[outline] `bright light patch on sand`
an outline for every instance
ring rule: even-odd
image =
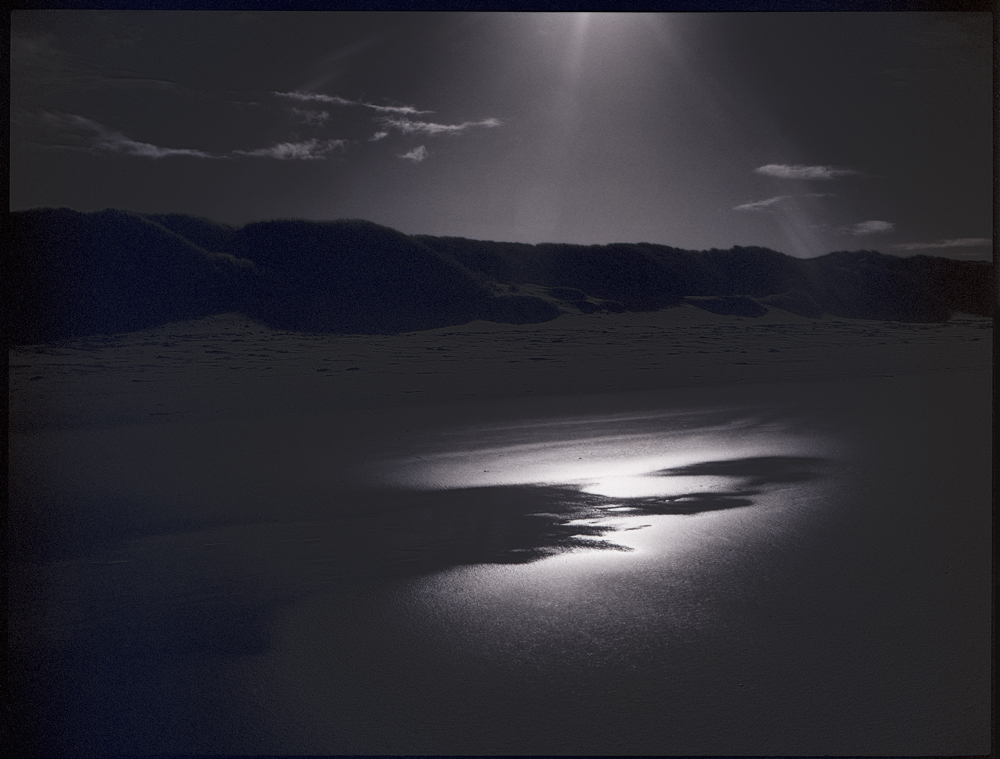
[[[554,422],[549,420],[486,428],[472,428],[449,432],[446,439],[428,441],[432,450],[382,463],[377,477],[387,484],[419,489],[444,489],[522,485],[582,486],[586,492],[617,497],[637,497],[678,494],[675,487],[695,485],[691,478],[682,483],[678,477],[657,477],[637,479],[655,472],[704,462],[763,456],[806,455],[814,443],[788,431],[783,425],[738,411],[713,410],[706,412],[656,413],[583,417]],[[699,483],[697,490],[706,491]]]
[[[619,498],[677,497],[694,493],[723,492],[731,492],[734,484],[732,478],[693,476],[640,476],[607,477],[582,487],[583,492]]]
[[[521,500],[534,498],[551,499],[556,514],[539,514],[564,527],[579,527],[579,533],[565,532],[568,542],[536,547],[549,555],[543,561],[525,565],[523,571],[539,579],[560,567],[591,568],[616,572],[658,556],[673,562],[716,540],[737,540],[735,533],[757,518],[774,519],[757,505],[775,502],[774,498],[799,476],[810,479],[810,471],[782,471],[781,466],[809,467],[810,457],[826,458],[829,441],[797,424],[793,415],[749,409],[710,409],[551,419],[500,425],[448,429],[429,439],[422,453],[383,462],[382,482],[417,490],[470,490],[469,509],[477,502],[474,490],[480,488],[528,488],[495,495],[510,498],[515,512]],[[785,502],[785,507],[798,510],[797,502]]]
[[[521,651],[544,640],[556,641],[569,652],[595,641],[612,651],[640,630],[684,630],[717,624],[724,611],[704,599],[726,594],[735,574],[755,573],[767,561],[760,549],[787,534],[810,535],[816,510],[825,508],[827,484],[811,482],[761,495],[761,508],[739,508],[688,515],[629,515],[618,511],[613,518],[596,521],[614,528],[600,538],[630,550],[625,551],[576,549],[551,555],[543,561],[514,565],[480,565],[457,567],[413,581],[413,613],[430,619],[442,636],[453,636],[455,646],[477,645]],[[574,520],[571,524],[594,524],[596,520]]]

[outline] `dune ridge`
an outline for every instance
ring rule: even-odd
[[[992,263],[921,256],[901,258],[872,251],[836,252],[812,259],[797,259],[766,248],[737,247],[727,250],[693,251],[646,243],[598,245],[522,244],[405,234],[364,220],[313,221],[283,220],[257,222],[238,228],[182,214],[143,214],[111,209],[90,213],[44,208],[11,213],[11,263],[4,293],[8,339],[19,345],[74,337],[135,331],[177,321],[236,311],[275,328],[317,333],[392,334],[461,325],[477,320],[514,324],[541,323],[565,313],[651,312],[687,303],[719,315],[758,317],[773,309],[811,318],[831,317],[916,322],[944,322],[957,312],[990,317],[996,304]]]

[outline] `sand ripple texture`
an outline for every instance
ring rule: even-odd
[[[687,304],[660,312],[614,315],[564,315],[546,324],[504,325],[487,322],[390,336],[309,334],[272,330],[233,313],[171,324],[150,330],[14,348],[9,353],[11,431],[237,418],[339,408],[390,408],[455,401],[647,390],[677,387],[887,376],[989,367],[991,358],[993,320],[961,316],[944,323],[925,324],[804,318],[773,311],[759,318],[717,316]]]

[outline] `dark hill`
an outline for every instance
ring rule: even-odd
[[[181,214],[146,214],[145,217],[185,238],[192,243],[208,251],[220,252],[231,251],[235,248],[234,239],[237,233],[237,228],[215,222],[208,219]]]
[[[850,318],[901,320],[917,322],[945,321],[955,309],[945,293],[936,289],[910,260],[880,254],[873,251],[832,253],[806,262],[813,271],[813,293],[828,313]]]
[[[676,282],[654,254],[639,245],[588,246],[544,243],[536,246],[516,243],[499,243],[452,238],[416,236],[415,239],[496,283],[517,284],[537,284],[549,287],[564,287],[576,289],[596,298],[621,302],[629,310],[654,310],[679,303],[683,294],[676,287]]]
[[[171,321],[195,318],[239,308],[255,276],[251,263],[226,254],[209,252],[140,214],[111,210],[85,214],[66,209],[41,209],[10,214],[10,250],[3,294],[10,340],[16,343],[41,342],[70,336],[138,330]]]
[[[766,312],[736,298],[754,298],[764,305],[815,318],[826,314],[837,317],[916,322],[941,321],[958,311],[984,316],[992,316],[995,305],[994,275],[992,263],[925,257],[900,258],[869,251],[833,253],[813,259],[796,259],[768,249],[736,247],[729,250],[689,251],[647,243],[598,246],[540,244],[528,245],[418,236],[418,240],[492,281],[516,284],[538,283],[551,288],[574,288],[594,298],[620,302],[629,310],[656,310],[692,297],[691,303],[715,312],[751,316]]]
[[[465,323],[484,313],[492,292],[463,267],[399,232],[364,221],[309,222],[295,221],[275,221],[247,225],[235,233],[232,249],[255,263],[264,275],[263,286],[250,310],[269,323],[291,329],[372,333],[416,330]]]
[[[318,332],[391,333],[459,324],[478,318],[517,323],[544,321],[560,314],[556,306],[534,297],[496,297],[485,278],[399,232],[364,221],[276,221],[251,224],[239,229],[184,215],[148,215],[112,210],[84,214],[66,209],[39,209],[11,213],[11,253],[4,285],[5,322],[11,342],[24,344],[90,334],[122,332],[235,310],[279,328]]]
[[[13,343],[30,343],[88,334],[128,331],[228,311],[239,311],[278,328],[320,332],[389,333],[455,325],[478,319],[517,323],[546,321],[561,313],[553,301],[583,312],[663,309],[686,301],[715,313],[754,317],[776,308],[803,315],[910,321],[941,321],[957,311],[990,316],[995,305],[992,264],[918,256],[902,259],[869,251],[834,253],[807,261],[759,247],[695,252],[645,243],[596,246],[504,243],[445,237],[411,236],[365,221],[269,221],[234,227],[180,214],[148,215],[112,210],[85,214],[65,209],[37,209],[10,214],[11,253],[4,282],[5,325]],[[531,284],[548,288],[550,299],[495,293]]]
[[[291,329],[323,332],[388,333],[426,329],[464,323],[477,318],[516,323],[537,322],[555,318],[560,312],[542,299],[527,297],[495,297],[486,277],[474,275],[451,256],[443,255],[415,240],[394,230],[361,220],[322,222],[290,220],[255,223],[238,229],[195,217],[175,214],[149,217],[209,251],[226,251],[254,262],[261,276],[243,311],[271,325]]]

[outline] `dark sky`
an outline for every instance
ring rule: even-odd
[[[989,13],[720,13],[636,14],[68,11],[14,11],[11,46],[11,209],[45,206],[189,213],[233,224],[273,218],[363,218],[411,233],[526,242],[651,242],[695,249],[758,244],[800,257],[861,248],[987,260],[992,254],[992,21]]]

